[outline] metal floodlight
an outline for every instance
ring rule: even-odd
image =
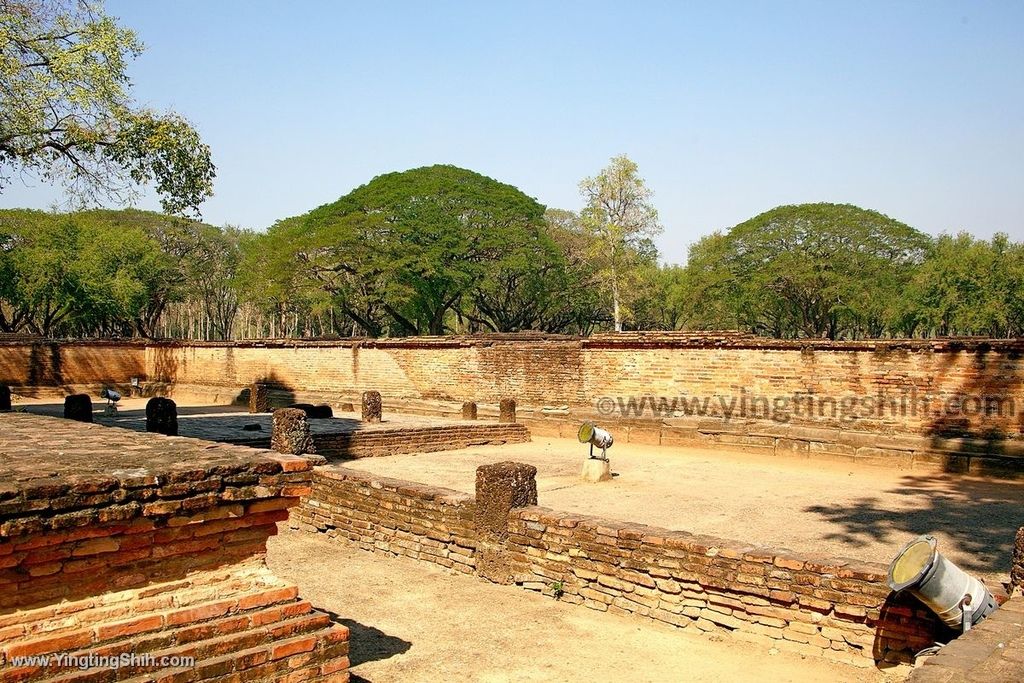
[[[117,391],[107,387],[103,387],[100,393],[100,397],[107,400],[107,404],[104,412],[107,416],[116,414],[117,411],[116,404],[123,396]]]
[[[998,607],[994,598],[982,582],[966,573],[938,552],[936,539],[929,535],[923,535],[906,544],[890,564],[887,583],[893,591],[908,590],[928,607],[945,623],[952,628],[966,631],[986,617]]]
[[[608,460],[606,452],[613,444],[613,436],[607,431],[598,427],[594,423],[587,422],[582,425],[578,432],[578,440],[582,443],[590,443],[590,453],[589,457],[597,459],[594,455],[594,447],[600,448],[602,452],[599,459]]]

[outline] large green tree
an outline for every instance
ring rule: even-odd
[[[517,189],[471,171],[451,166],[440,165],[381,175],[336,201],[299,217],[282,221],[271,228],[263,246],[255,253],[254,271],[262,268],[266,278],[289,284],[286,289],[308,293],[311,287],[325,293],[366,334],[443,334],[451,318],[477,295],[479,303],[501,304],[499,290],[524,280],[523,271],[539,267],[557,256],[543,232],[543,207]],[[488,321],[498,327],[520,327],[522,317],[503,307],[502,316]]]
[[[688,266],[694,293],[707,303],[706,326],[720,326],[723,321],[736,321],[733,326],[774,337],[807,337],[878,336],[890,329],[899,313],[899,301],[917,266],[923,261],[932,241],[927,235],[879,213],[850,205],[821,203],[778,207],[731,228],[726,234],[712,234],[692,247]]]
[[[211,195],[215,171],[210,152],[190,123],[174,112],[160,113],[136,106],[129,94],[128,62],[143,50],[133,31],[120,26],[96,4],[63,0],[0,0],[0,191],[15,172],[24,172],[64,184],[73,196],[85,204],[100,199],[126,200],[141,185],[152,183],[168,213],[197,213],[200,203]]]
[[[651,201],[653,194],[639,174],[638,165],[623,154],[612,158],[608,166],[596,176],[585,178],[579,185],[585,204],[581,217],[583,222],[592,232],[596,239],[591,259],[603,266],[604,278],[611,292],[613,324],[616,331],[623,330],[624,313],[628,312],[624,295],[637,289],[629,286],[635,283],[637,269],[649,264],[657,256],[651,239],[662,231],[658,214]]]

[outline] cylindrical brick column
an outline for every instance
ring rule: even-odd
[[[64,406],[64,418],[90,423],[93,422],[93,415],[91,398],[85,393],[66,396]]]
[[[283,408],[273,412],[272,423],[271,449],[280,453],[299,455],[316,453],[307,416],[301,409]]]
[[[510,584],[516,581],[516,569],[513,558],[506,551],[505,545],[508,537],[509,518],[513,509],[537,504],[536,468],[531,465],[507,461],[478,467],[476,471],[476,500],[474,520],[479,536],[477,570],[479,575],[497,583]]]
[[[462,408],[462,418],[465,420],[476,420],[478,416],[478,408],[476,402],[464,402]]]
[[[178,436],[178,426],[176,404],[173,400],[163,397],[153,397],[146,404],[146,431],[173,436]]]
[[[1010,577],[1010,592],[1012,596],[1015,591],[1020,591],[1024,590],[1024,527],[1021,527],[1016,534],[1012,558]]]
[[[365,391],[362,395],[362,421],[372,423],[378,423],[382,421],[382,401],[380,393],[376,391]]]
[[[512,398],[504,398],[500,400],[499,411],[499,423],[516,423],[516,401]]]
[[[11,396],[11,392],[9,387],[5,385],[0,385],[0,411],[9,411],[12,409]]]

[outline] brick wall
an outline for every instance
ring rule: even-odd
[[[536,506],[512,510],[504,549],[518,584],[596,610],[629,613],[700,631],[730,631],[738,637],[794,651],[867,666],[877,661],[907,662],[916,651],[931,644],[941,626],[925,608],[904,597],[892,596],[885,583],[885,566],[786,553],[749,546],[737,542],[553,511]],[[477,572],[481,536],[474,523],[476,500],[472,495],[331,466],[315,470],[312,490],[290,517],[292,527],[320,532],[365,550],[407,556],[469,573]]]
[[[308,459],[153,435],[22,414],[0,414],[0,444],[6,463],[0,474],[0,682],[58,680],[78,672],[74,662],[27,662],[19,658],[61,653],[96,662],[81,681],[113,681],[160,672],[160,681],[210,680],[233,674],[244,680],[348,680],[348,631],[299,597],[296,587],[277,579],[264,564],[267,540],[310,486],[312,462]],[[123,656],[135,656],[127,667],[108,659]],[[195,658],[195,665],[179,665],[181,657]]]
[[[132,377],[146,379],[146,347],[143,343],[101,342],[0,342],[0,384],[8,384],[23,394],[26,389],[91,387],[102,384],[128,385]]]
[[[927,658],[924,664],[913,671],[908,680],[912,683],[948,683],[960,681],[984,681],[988,683],[1018,683],[1024,679],[1024,596],[1011,599],[982,622],[944,647],[934,656]]]
[[[0,344],[0,383],[23,385],[34,382],[125,380],[132,375],[172,384],[171,391],[209,395],[220,401],[235,399],[251,381],[267,381],[292,400],[355,402],[362,390],[380,390],[388,407],[457,406],[467,399],[491,406],[504,396],[516,397],[524,420],[551,417],[541,406],[556,407],[568,423],[595,417],[645,438],[670,443],[663,435],[700,433],[699,439],[730,445],[812,452],[912,464],[946,465],[946,453],[994,455],[1011,459],[1010,466],[1020,466],[1024,408],[1024,340],[933,340],[841,342],[764,340],[738,335],[718,336],[652,333],[579,338],[511,335],[319,342],[153,343],[143,347],[127,344],[34,345]],[[656,416],[646,411],[639,421],[617,407],[612,415],[596,413],[598,398],[693,397],[709,399],[700,416],[686,415],[689,404]],[[916,437],[918,441],[883,444],[845,442],[825,432],[809,439],[778,432],[801,426],[856,434]],[[942,409],[967,399],[967,412],[951,416]],[[815,397],[814,407],[794,408],[793,398]],[[48,369],[46,357],[60,357],[61,372]],[[842,403],[862,399],[871,401],[848,411]],[[790,401],[791,408],[776,411],[775,399]],[[954,461],[951,470],[970,464]]]
[[[474,571],[477,542],[474,524],[474,496],[460,492],[370,475],[345,468],[317,468],[311,493],[292,512],[289,524],[295,528],[322,532],[366,550],[410,557],[468,573]]]

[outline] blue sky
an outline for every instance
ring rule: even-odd
[[[875,209],[933,234],[965,230],[986,237],[999,230],[1024,241],[1024,2],[478,2],[304,2],[107,0],[107,11],[138,32],[148,49],[130,68],[138,101],[160,109],[172,108],[190,118],[213,149],[218,171],[214,197],[202,207],[206,221],[259,229],[337,198],[382,172],[450,162],[513,184],[548,206],[579,209],[578,182],[621,152],[636,160],[654,195],[666,231],[658,240],[664,260],[683,263],[689,243],[781,204],[817,201],[848,202]],[[46,208],[62,196],[52,188],[14,184],[0,194],[0,205]],[[139,206],[157,208],[154,198],[144,197]]]

